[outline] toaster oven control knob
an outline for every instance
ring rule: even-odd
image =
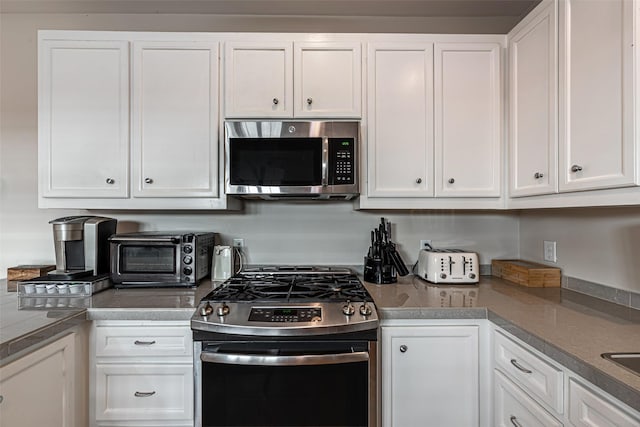
[[[193,262],[193,258],[192,257],[187,255],[183,257],[183,262],[188,265],[192,263]]]
[[[190,267],[184,267],[183,272],[184,274],[188,276],[192,274],[193,273],[193,269]]]
[[[191,245],[185,245],[183,248],[184,253],[190,254],[191,252],[192,254],[193,249]]]
[[[372,314],[372,310],[368,303],[366,302],[365,302],[359,307],[359,311],[362,316],[369,316]]]
[[[476,274],[474,273],[469,273],[469,277],[470,279],[474,279],[476,278]]]
[[[213,308],[208,301],[206,304],[200,308],[200,314],[203,316],[207,316],[213,313]]]
[[[347,300],[345,305],[343,305],[342,310],[343,314],[350,316],[354,314],[355,312],[355,308],[352,303],[348,300]]]
[[[447,275],[445,273],[441,273],[440,276],[441,279],[446,279]]]
[[[216,311],[218,316],[224,316],[229,314],[230,310],[229,306],[224,303],[221,304],[223,305],[218,306]]]

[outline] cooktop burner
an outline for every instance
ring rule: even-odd
[[[231,302],[254,301],[292,301],[317,302],[328,301],[343,302],[348,300],[356,302],[372,301],[372,299],[356,275],[345,269],[328,268],[324,270],[320,270],[315,267],[297,267],[293,269],[285,267],[274,267],[270,269],[262,268],[249,269],[229,279],[221,286],[202,299],[206,301],[224,301]]]

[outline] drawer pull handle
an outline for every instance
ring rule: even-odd
[[[142,392],[136,391],[134,394],[135,397],[149,397],[155,395],[156,393],[155,391],[147,392]]]
[[[511,415],[510,420],[514,427],[522,427],[522,426],[517,420],[516,416],[512,416]]]
[[[141,341],[137,340],[133,343],[136,345],[144,346],[148,346],[156,344],[156,341]]]
[[[511,359],[510,361],[512,365],[522,372],[527,374],[531,374],[533,372],[530,370],[525,368],[521,365],[518,363],[516,359]]]

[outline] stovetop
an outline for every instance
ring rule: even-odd
[[[286,336],[332,334],[377,329],[378,319],[373,300],[356,274],[346,268],[307,266],[266,266],[248,268],[229,279],[202,299],[198,308],[191,321],[193,331],[205,331],[229,334],[274,336]]]

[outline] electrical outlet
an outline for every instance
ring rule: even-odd
[[[420,240],[420,246],[419,248],[420,250],[425,249],[429,249],[431,246],[431,240],[429,239],[423,239],[425,240]]]
[[[240,238],[234,238],[233,241],[233,247],[238,248],[243,248],[244,246],[244,239]]]
[[[557,262],[557,256],[556,249],[557,251],[556,241],[544,241],[544,260],[547,261],[555,263]]]

